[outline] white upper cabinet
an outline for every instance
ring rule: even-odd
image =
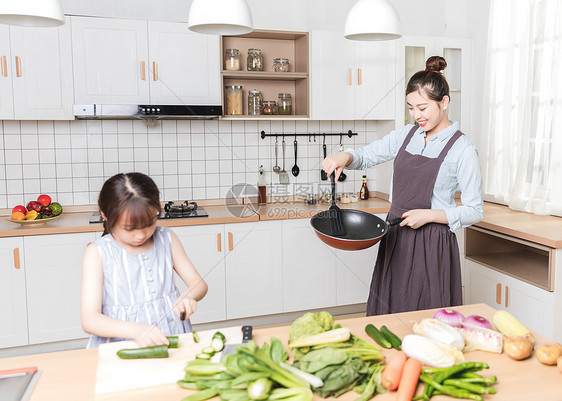
[[[356,42],[344,38],[341,32],[325,31],[312,31],[311,36],[311,66],[312,118],[317,120],[394,119],[395,115],[395,62],[395,42]]]
[[[145,103],[149,101],[147,21],[81,17],[72,17],[72,45],[73,51],[75,104],[84,104],[101,103],[112,104],[134,104]]]
[[[73,119],[73,113],[72,107],[73,101],[71,44],[70,29],[68,17],[66,24],[56,28],[38,28],[7,26],[0,27],[0,68],[0,118],[22,120]]]
[[[103,103],[110,104],[220,104],[220,82],[219,37],[190,33],[185,23],[158,22],[82,17],[72,17],[75,94],[75,104]]]
[[[220,61],[219,38],[214,35],[203,35],[190,32],[185,23],[154,22],[148,21],[149,50],[150,60],[149,68],[150,92],[151,102],[155,104],[220,104]]]

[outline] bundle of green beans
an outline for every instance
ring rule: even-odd
[[[495,388],[491,387],[497,380],[496,376],[488,377],[484,377],[474,372],[489,368],[488,364],[481,362],[466,362],[446,368],[429,368],[423,369],[419,379],[426,384],[422,395],[416,397],[412,400],[421,400],[428,401],[434,395],[447,395],[456,398],[483,401],[482,395],[487,394],[496,394]]]

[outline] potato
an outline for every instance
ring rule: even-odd
[[[560,356],[557,361],[557,366],[560,372],[562,373],[562,356]]]
[[[553,365],[557,364],[557,360],[560,356],[560,350],[558,344],[552,344],[550,345],[544,345],[537,348],[535,354],[538,360],[542,363],[546,365]]]
[[[520,336],[514,336],[510,337],[504,337],[503,351],[511,358],[515,360],[521,360],[529,357],[532,353],[533,349],[533,345],[530,340],[524,337]]]

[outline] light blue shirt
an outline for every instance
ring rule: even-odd
[[[431,198],[431,209],[445,211],[450,229],[453,233],[462,227],[466,227],[481,220],[483,216],[483,208],[481,174],[477,151],[475,147],[466,136],[462,135],[451,148],[440,167]],[[353,155],[353,162],[346,168],[363,170],[393,159],[397,154],[408,133],[414,125],[407,125],[400,129],[391,131],[388,135],[357,150],[347,149],[346,151]],[[458,124],[454,121],[451,126],[447,127],[432,138],[426,146],[425,141],[426,133],[419,126],[405,150],[412,154],[422,155],[431,158],[437,158],[450,138],[458,129]],[[461,192],[461,206],[456,205],[454,198],[457,187]],[[392,180],[390,200],[392,201]]]

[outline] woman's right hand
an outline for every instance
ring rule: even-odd
[[[160,345],[168,345],[169,343],[168,339],[156,325],[149,325],[143,324],[133,323],[134,327],[133,328],[132,337],[135,341],[140,347],[146,347]]]
[[[329,178],[335,170],[335,181],[337,182],[345,166],[349,165],[353,161],[353,157],[350,153],[346,152],[340,152],[336,154],[328,156],[322,161],[321,167],[326,173]]]

